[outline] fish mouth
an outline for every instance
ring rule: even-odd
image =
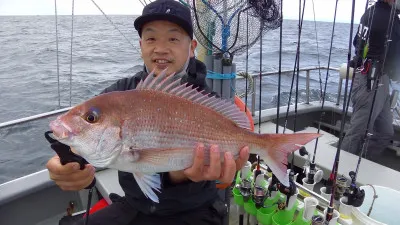
[[[61,121],[58,119],[55,120],[50,122],[50,129],[51,129],[53,133],[53,137],[54,137],[58,140],[60,140],[68,138],[71,136],[72,132],[71,128],[66,125]]]

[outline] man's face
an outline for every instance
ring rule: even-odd
[[[142,37],[140,41],[142,56],[145,64],[150,72],[155,70],[155,74],[158,74],[165,69],[168,68],[167,74],[170,74],[174,72],[179,72],[185,64],[188,58],[188,53],[192,58],[194,55],[194,51],[196,47],[197,43],[195,40],[191,40],[188,34],[179,26],[173,23],[166,21],[152,21],[144,25],[142,29]]]

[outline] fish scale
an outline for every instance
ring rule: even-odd
[[[73,146],[89,163],[99,167],[113,168],[123,171],[132,173],[143,194],[155,202],[158,202],[158,196],[155,192],[161,192],[160,172],[176,171],[186,169],[192,165],[196,144],[202,142],[205,146],[205,164],[208,165],[210,160],[210,152],[209,148],[211,144],[218,145],[221,152],[221,163],[224,159],[223,153],[227,151],[231,152],[236,160],[239,156],[239,151],[243,146],[248,146],[251,153],[260,155],[281,183],[287,186],[289,183],[286,165],[288,155],[310,141],[320,136],[320,134],[312,133],[282,134],[258,134],[250,131],[250,124],[246,114],[231,102],[205,94],[182,82],[181,78],[177,79],[173,75],[167,76],[166,71],[156,76],[152,73],[139,83],[135,90],[105,93],[88,100],[73,108],[68,112],[51,122],[51,127],[56,139],[65,144]],[[92,115],[95,121],[88,121],[86,115]]]

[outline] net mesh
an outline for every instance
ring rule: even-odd
[[[282,19],[280,14],[281,0],[179,0],[191,8],[194,26],[194,34],[199,43],[211,52],[216,53],[227,53],[232,57],[240,54],[246,51],[247,47],[253,46],[260,38],[260,34],[279,27]]]

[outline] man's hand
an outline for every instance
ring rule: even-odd
[[[170,172],[170,177],[173,183],[177,183],[181,182],[187,179],[189,179],[195,182],[203,181],[208,180],[218,180],[222,183],[230,183],[232,182],[237,171],[241,169],[245,164],[249,157],[249,150],[247,146],[243,147],[240,151],[239,158],[235,160],[230,152],[225,152],[224,156],[224,161],[225,162],[221,163],[221,155],[218,146],[213,145],[210,149],[210,161],[208,166],[204,166],[205,162],[204,146],[203,144],[199,144],[196,149],[195,154],[193,165],[189,168],[185,170],[181,171],[174,172]]]
[[[67,191],[75,191],[83,189],[90,185],[94,178],[95,169],[91,164],[87,164],[83,170],[80,170],[80,166],[79,163],[69,163],[62,165],[58,156],[56,155],[47,162],[46,166],[49,172],[50,177],[62,190]]]

